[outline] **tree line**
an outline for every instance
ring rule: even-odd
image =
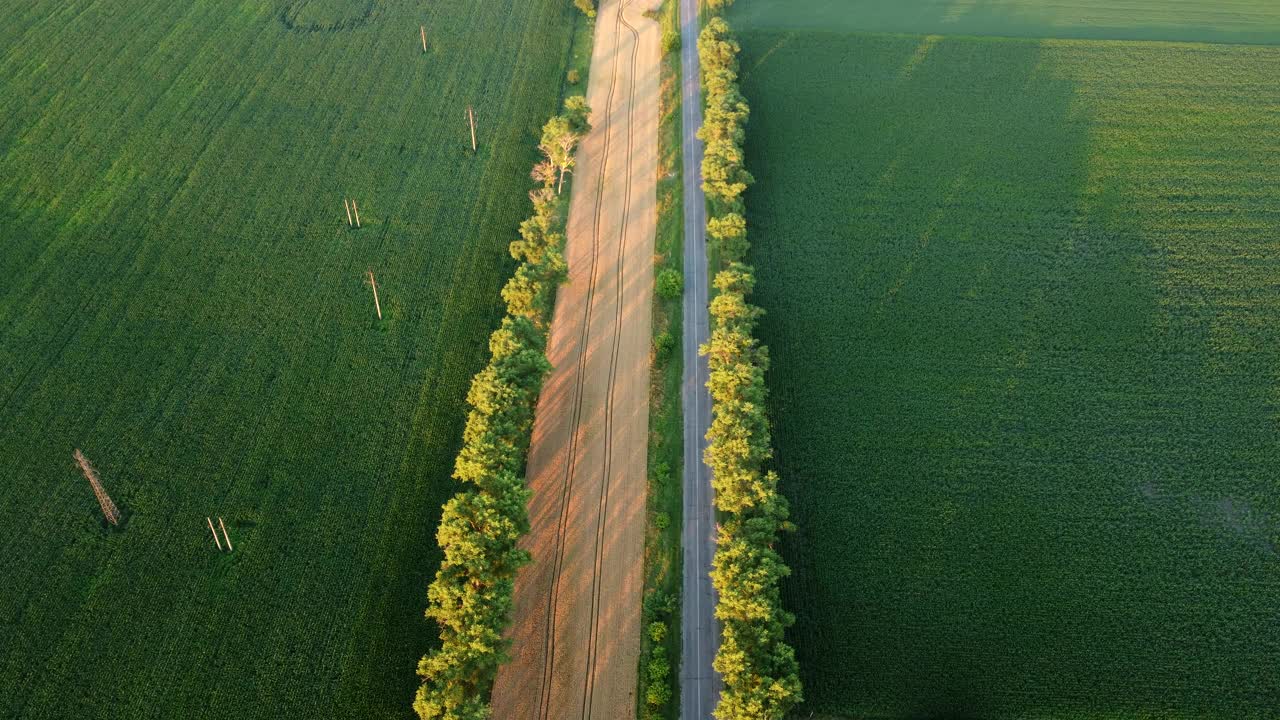
[[[563,175],[571,170],[573,150],[589,130],[589,107],[581,96],[566,99],[564,112],[547,121],[539,148],[544,158],[531,173],[541,186],[530,192],[534,213],[519,226],[520,237],[509,245],[518,266],[502,291],[507,313],[489,340],[490,362],[474,377],[467,396],[470,409],[453,475],[466,486],[445,504],[436,537],[445,557],[428,591],[427,616],[438,623],[441,646],[421,659],[417,672],[422,678],[413,707],[422,720],[481,720],[489,717],[489,697],[498,667],[509,658],[503,632],[509,626],[516,571],[531,559],[517,542],[530,529],[526,506],[530,496],[524,473],[536,401],[551,366],[544,353],[557,287],[567,279],[559,188]]]
[[[780,582],[790,571],[775,548],[780,533],[790,529],[787,500],[778,492],[778,476],[767,468],[772,456],[770,431],[765,409],[768,350],[754,337],[755,323],[763,311],[747,302],[755,282],[754,269],[745,262],[748,245],[743,194],[754,179],[745,168],[743,149],[749,108],[738,86],[740,45],[722,17],[713,17],[702,31],[698,43],[706,108],[700,136],[706,147],[702,168],[709,218],[706,230],[723,263],[713,281],[717,293],[709,305],[714,330],[701,351],[709,361],[713,419],[704,458],[711,470],[719,527],[711,580],[720,595],[715,613],[722,625],[722,642],[713,664],[725,684],[715,715],[720,720],[780,720],[803,698],[794,649],[786,643],[785,632],[795,619],[782,608]],[[716,0],[714,10],[732,1]]]

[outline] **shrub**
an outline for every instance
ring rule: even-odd
[[[649,658],[645,664],[645,717],[661,717],[663,709],[672,697],[670,682],[670,666],[663,643],[667,632],[667,624],[658,620],[649,624],[647,630],[650,641]]]
[[[587,18],[596,18],[596,6],[594,0],[574,0],[575,5]]]
[[[662,53],[667,54],[679,49],[681,45],[681,39],[679,34],[674,28],[663,28],[661,43]],[[667,0],[671,2],[676,0]]]
[[[680,272],[672,268],[662,269],[657,278],[656,289],[660,298],[667,300],[673,300],[680,299],[683,294],[683,279]]]
[[[567,80],[569,84],[573,85],[577,85],[581,80],[579,71],[576,69],[570,69],[567,75]]]
[[[670,527],[670,517],[668,513],[664,511],[662,511],[655,514],[654,523],[655,527],[660,531],[664,531]]]
[[[664,331],[654,338],[654,348],[655,362],[662,364],[666,362],[670,357],[674,348],[675,340],[669,331]]]
[[[672,477],[671,469],[668,463],[663,460],[659,460],[654,463],[650,470],[651,477],[654,483],[658,485],[664,485],[670,482]]]

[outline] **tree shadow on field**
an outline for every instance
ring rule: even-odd
[[[1108,712],[1165,706],[1132,675],[1148,626],[1128,597],[1123,554],[1106,552],[1134,539],[1124,518],[1107,516],[1122,486],[1114,475],[1081,476],[1090,448],[1105,444],[1117,397],[1133,384],[1152,385],[1138,367],[1118,374],[1108,363],[1116,355],[1140,357],[1156,292],[1140,265],[1149,253],[1116,185],[1091,167],[1093,121],[1060,57],[1037,41],[811,33],[794,36],[764,32],[744,35],[744,90],[753,107],[747,162],[758,181],[748,199],[753,261],[762,270],[755,300],[767,310],[760,336],[774,350],[769,380],[779,469],[799,530],[783,546],[794,573],[784,587],[809,702],[804,710],[909,718],[1002,717],[1085,709]],[[1110,637],[1117,615],[1138,629]]]

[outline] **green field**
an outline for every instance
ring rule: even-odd
[[[0,689],[0,718],[400,718],[410,716],[417,660],[434,641],[437,628],[423,618],[427,584],[440,559],[433,535],[461,434],[467,381],[484,362],[485,342],[500,313],[499,288],[512,264],[505,248],[530,208],[525,194],[539,126],[557,108],[577,13],[567,0],[412,2],[405,0],[71,1],[29,0],[0,9],[0,475]],[[79,446],[94,461],[127,521],[109,530],[70,455]],[[205,516],[226,518],[236,553],[215,552]],[[375,271],[385,319],[379,323],[363,274]],[[343,197],[357,200],[364,228],[347,229]],[[475,105],[481,149],[471,154],[466,105]],[[418,34],[426,24],[430,51],[423,55]]]
[[[747,200],[764,340],[771,348],[771,412],[783,485],[799,528],[783,548],[794,573],[785,587],[809,702],[798,717],[814,711],[858,718],[1273,718],[1279,705],[1280,492],[1280,175],[1280,47],[810,32],[760,26],[774,4],[741,0],[731,17],[743,32],[744,91],[752,105],[747,164],[757,179]],[[817,1],[789,8],[820,19],[836,5]],[[847,3],[850,27],[864,19]]]
[[[789,2],[740,0],[730,17],[736,28],[890,32],[898,33],[1147,40],[1167,40],[1267,44],[1280,43],[1280,4],[1271,0],[1062,0],[796,0]]]

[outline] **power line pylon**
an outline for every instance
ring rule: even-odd
[[[105,517],[112,525],[119,525],[119,510],[103,488],[96,472],[88,460],[78,448],[74,452],[74,457],[85,477],[91,485]]]

